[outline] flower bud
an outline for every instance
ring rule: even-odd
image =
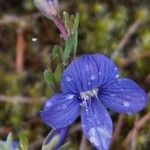
[[[52,19],[52,17],[57,15],[59,10],[59,7],[58,0],[34,0],[35,5],[39,8],[42,13],[44,13],[44,14],[47,18]]]
[[[45,140],[43,144],[43,149],[47,148],[46,147],[52,150],[58,150],[64,143],[66,139],[67,135],[67,130],[68,132],[67,128],[63,128],[59,129],[53,129],[48,135]]]

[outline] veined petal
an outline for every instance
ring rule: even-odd
[[[66,69],[63,74],[61,82],[61,88],[64,94],[65,93],[72,92],[74,93],[86,91],[96,88],[111,81],[112,79],[117,78],[118,78],[119,75],[118,74],[117,69],[115,65],[111,60],[106,57],[102,55],[97,54],[94,54],[90,55],[84,55],[80,57],[71,63]]]
[[[58,94],[54,96],[47,100],[44,106],[44,108],[42,112],[41,110],[40,116],[43,121],[49,126],[56,128],[62,128],[67,126],[71,124],[75,121],[79,114],[80,110],[80,108],[78,100],[76,95],[70,94]]]
[[[105,108],[96,98],[92,98],[91,100],[87,100],[84,106],[83,107],[81,114],[81,118],[82,128],[85,135],[94,147],[95,147],[99,150],[108,150],[111,142],[112,132],[113,128],[112,126],[112,122],[109,114]]]
[[[146,94],[142,88],[137,85],[134,81],[128,79],[122,78],[123,79],[118,79],[118,81],[112,82],[113,83],[107,85],[100,89],[100,92],[99,97],[102,103],[108,108],[116,112],[127,114],[132,114],[141,110],[146,106],[147,102],[147,98]]]

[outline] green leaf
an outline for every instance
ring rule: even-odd
[[[56,44],[53,48],[52,52],[52,56],[55,58],[60,56],[60,49],[61,47],[57,45]]]
[[[57,83],[60,81],[62,73],[62,64],[60,64],[62,63],[58,64],[55,70],[54,74],[54,78]]]
[[[48,69],[44,71],[44,80],[45,80],[47,84],[54,85],[55,83],[53,75],[53,73],[49,70]]]
[[[8,150],[12,150],[12,146],[13,140],[12,133],[9,133],[7,137],[6,145],[6,149]]]
[[[5,145],[6,144],[0,141],[0,150],[7,150]]]
[[[64,22],[65,28],[68,30],[70,27],[70,20],[69,13],[65,11],[63,12]]]
[[[63,55],[63,64],[66,65],[66,63],[68,60],[73,49],[72,39],[71,35],[69,35],[66,42],[65,49]]]
[[[61,63],[59,62],[62,61],[63,51],[61,46],[55,45],[52,51],[52,59],[56,60],[57,63]]]
[[[73,27],[74,31],[78,31],[79,24],[79,20],[80,16],[79,18],[79,13],[77,13],[75,19],[74,18],[74,23]]]
[[[78,31],[74,31],[74,33],[72,39],[74,52],[74,56],[76,54],[78,43]]]
[[[73,30],[72,43],[73,43],[74,55],[76,54],[78,43],[78,34],[79,20],[79,13],[77,13],[75,18],[74,21]]]
[[[28,150],[28,141],[27,137],[23,132],[21,135],[20,133],[19,140],[19,146],[20,150]]]

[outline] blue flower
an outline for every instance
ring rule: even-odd
[[[55,128],[61,128],[66,127],[74,122],[79,115],[81,116],[82,129],[86,137],[91,143],[95,147],[99,150],[108,150],[111,140],[113,130],[112,121],[110,116],[106,108],[120,113],[127,114],[132,114],[137,112],[141,110],[146,106],[147,102],[147,97],[143,89],[138,86],[134,81],[125,78],[121,78],[114,63],[106,57],[102,55],[96,54],[91,55],[84,55],[73,61],[65,70],[62,76],[61,85],[62,94],[57,94],[52,97],[45,102],[44,108],[40,115],[43,121],[49,126]]]

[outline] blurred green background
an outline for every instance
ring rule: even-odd
[[[54,92],[45,82],[43,78],[43,72],[49,63],[48,56],[51,52],[54,45],[60,45],[64,46],[64,41],[59,37],[59,33],[53,22],[44,17],[35,7],[32,0],[6,0],[0,0],[0,139],[5,140],[9,132],[13,132],[14,139],[18,140],[20,134],[24,134],[28,138],[29,144],[29,149],[34,150],[39,150],[44,138],[48,133],[51,130],[39,120],[38,114],[42,107],[45,98],[51,96]],[[86,53],[101,53],[113,59],[117,64],[122,75],[136,81],[139,85],[145,89],[148,95],[150,95],[150,11],[150,2],[147,0],[139,1],[141,0],[104,0],[100,1],[96,0],[77,0],[79,1],[71,0],[61,0],[60,3],[61,11],[60,16],[64,10],[71,14],[80,13],[79,42],[77,56]],[[150,150],[150,104],[141,112],[134,116],[124,116],[112,113],[112,115],[114,126],[119,128],[119,132],[113,142],[111,148],[113,150]],[[80,149],[81,137],[80,127],[78,125],[78,119],[75,125],[70,126],[68,144],[69,150],[76,150]],[[133,128],[135,129],[136,124],[140,126],[137,127],[137,135],[129,140],[126,146],[123,145],[127,136]],[[57,77],[58,76],[55,61],[51,60],[52,69]],[[90,145],[86,142],[87,148],[84,150],[92,149]],[[57,83],[59,88],[59,80],[58,78]],[[134,144],[136,144],[136,149],[134,149]],[[146,121],[144,120],[146,116]]]

